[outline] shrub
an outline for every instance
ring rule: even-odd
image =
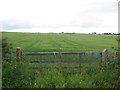
[[[11,56],[12,52],[11,54],[12,48],[13,48],[11,43],[9,43],[7,38],[2,38],[2,56],[3,60],[9,60],[10,62],[11,58]]]
[[[3,74],[2,77],[2,84],[3,88],[26,88],[27,87],[28,88],[33,87],[34,80],[34,76],[31,70],[30,69],[28,64],[24,62],[19,62],[19,63],[14,61],[12,62],[8,62],[4,61],[2,65],[3,65],[2,70],[3,71],[2,74]]]

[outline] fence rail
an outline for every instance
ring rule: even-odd
[[[56,56],[69,55],[97,55],[97,54],[101,56],[102,61],[105,61],[107,57],[108,52],[109,51],[105,49],[102,51],[92,52],[94,51],[84,52],[25,52],[23,53],[21,48],[17,47],[19,48],[16,48],[16,59],[19,60],[23,57],[26,56],[26,57],[29,56],[45,56],[52,55]],[[44,61],[40,61],[38,62],[43,62]],[[51,60],[51,62],[55,62],[53,61]],[[37,62],[39,61],[35,61]]]
[[[34,60],[29,62],[32,63],[70,63],[79,62],[77,63],[82,62],[80,63],[89,62],[98,62],[98,60],[94,60],[90,59],[92,60]]]
[[[32,64],[33,63],[47,63],[45,64],[49,63],[47,64],[52,63],[76,63],[80,64],[79,66],[73,66],[75,65],[71,66],[65,66],[63,67],[62,65],[62,68],[81,68],[81,64],[82,63],[91,62],[95,62],[96,64],[96,62],[100,63],[105,61],[106,59],[107,61],[108,53],[109,53],[107,49],[105,49],[102,51],[94,51],[78,52],[22,52],[22,50],[19,46],[17,49],[16,47],[16,60],[19,61],[23,59],[25,58],[23,57],[30,57],[28,56],[32,57],[30,56],[35,57],[40,57],[40,59],[34,60],[32,60],[32,59],[28,62]],[[84,55],[88,56],[90,55],[91,57],[96,56],[98,56],[98,59],[94,58],[90,59],[92,58],[84,59],[80,58],[82,56],[86,56]],[[72,58],[72,60],[68,59],[69,58],[65,59],[62,57],[67,56],[71,56],[74,55],[72,56],[76,55],[78,58]],[[50,57],[52,56],[56,59],[53,59],[49,60],[49,57],[50,55]],[[48,60],[45,60],[42,58],[41,57],[47,57],[48,59]],[[39,67],[32,67],[35,68],[44,68],[41,66]],[[117,55],[117,52],[114,52],[114,55]],[[55,58],[58,56],[60,58]]]
[[[25,56],[32,55],[32,56],[37,55],[72,55],[77,54],[81,55],[90,54],[102,54],[102,52],[26,52],[21,55]]]

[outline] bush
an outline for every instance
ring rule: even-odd
[[[3,65],[2,70],[3,71],[2,74],[3,74],[2,77],[2,87],[5,88],[28,88],[33,87],[34,81],[34,76],[31,70],[30,69],[29,65],[27,63],[23,62],[14,62],[16,61],[12,62],[8,62],[4,61],[2,65]]]
[[[11,56],[12,52],[11,54],[12,48],[13,48],[11,43],[9,43],[7,38],[2,38],[2,56],[3,60],[9,60],[10,62],[11,58]]]

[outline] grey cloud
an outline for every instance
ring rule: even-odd
[[[4,29],[2,30],[6,30],[19,29],[23,29],[24,28],[25,29],[34,27],[32,25],[24,22],[16,21],[10,20],[6,20],[4,21],[0,21],[0,28]]]

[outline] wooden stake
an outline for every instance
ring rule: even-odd
[[[108,51],[109,50],[105,49],[102,51],[102,62],[106,60],[107,59]]]
[[[16,60],[19,61],[20,61],[22,54],[21,49],[22,48],[18,47],[16,49]]]

